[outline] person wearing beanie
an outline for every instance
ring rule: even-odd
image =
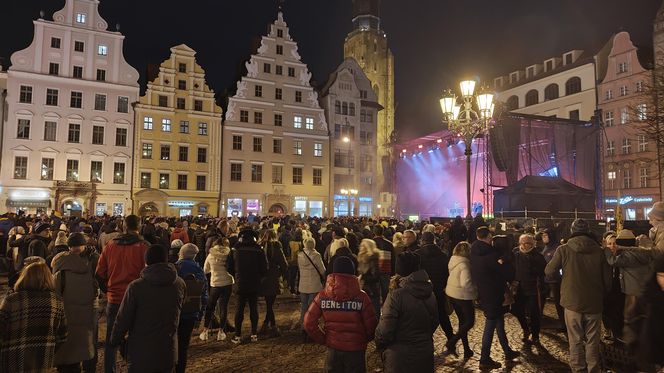
[[[337,258],[332,262],[333,272],[327,277],[325,288],[317,294],[306,313],[304,319],[304,328],[309,337],[316,343],[327,346],[327,354],[325,372],[366,372],[366,363],[365,359],[367,343],[374,339],[375,330],[377,323],[375,311],[368,295],[360,289],[360,285],[355,273],[356,268],[354,262],[348,257],[342,256]],[[318,326],[321,318],[325,321],[323,329]]]
[[[565,310],[565,318],[569,343],[570,355],[569,364],[572,371],[600,372],[600,346],[602,313],[604,309],[604,296],[611,288],[611,269],[608,264],[604,251],[590,230],[588,223],[582,219],[576,219],[571,226],[571,235],[565,244],[560,246],[546,267],[545,275],[552,275],[562,270],[561,295],[561,305]]]
[[[149,244],[139,235],[141,219],[135,215],[125,217],[123,225],[125,232],[118,235],[107,243],[100,256],[96,270],[96,274],[100,288],[106,292],[107,300],[106,312],[107,328],[104,361],[104,373],[115,373],[117,349],[112,346],[110,341],[115,319],[129,284],[140,277],[146,263],[145,257]],[[167,254],[166,249],[162,246],[165,255]]]
[[[175,239],[170,243],[169,256],[168,260],[170,263],[174,263],[178,261],[180,259],[179,252],[184,243],[183,241],[179,239]]]
[[[167,248],[161,245],[152,245],[144,252],[146,266],[140,273],[140,277],[129,284],[116,316],[110,339],[110,345],[115,348],[122,345],[128,333],[126,359],[129,373],[150,372],[169,372],[173,370],[178,359],[178,329],[182,307],[187,289],[185,282],[178,275],[175,266],[167,261],[168,257]]]
[[[178,345],[178,356],[176,368],[176,373],[184,373],[186,368],[187,358],[187,354],[193,331],[196,323],[201,321],[208,301],[207,279],[203,270],[195,260],[196,256],[199,251],[198,247],[190,242],[182,246],[179,251],[179,259],[175,264],[178,276],[185,281],[187,297],[181,313],[177,331]]]
[[[502,256],[507,254],[496,244],[502,237],[498,236],[494,237],[488,227],[484,226],[476,229],[476,240],[471,245],[471,275],[473,282],[477,285],[481,308],[486,319],[481,346],[480,369],[498,369],[502,365],[491,358],[491,350],[494,333],[498,335],[498,339],[502,348],[506,361],[512,360],[520,355],[517,351],[512,350],[506,337],[504,317],[506,310],[504,305],[505,295],[508,290],[507,284],[514,280],[514,266]]]
[[[513,261],[515,268],[515,281],[517,281],[516,301],[512,308],[512,313],[516,316],[523,331],[523,336],[522,340],[525,346],[531,343],[540,347],[540,342],[539,338],[540,332],[541,310],[542,295],[544,292],[544,269],[546,266],[546,261],[543,255],[535,249],[536,245],[534,236],[530,234],[522,234],[519,238],[519,246],[513,250]]]
[[[636,352],[641,333],[642,321],[646,316],[645,304],[643,300],[643,295],[647,282],[652,277],[653,253],[650,247],[646,248],[637,247],[636,238],[630,230],[622,229],[616,237],[616,245],[610,246],[611,250],[607,252],[607,261],[611,266],[619,271],[620,290],[624,296],[622,339],[631,350]]]
[[[64,231],[58,231],[56,237],[54,241],[54,245],[52,249],[52,254],[47,257],[46,260],[47,264],[50,266],[52,261],[55,256],[63,252],[69,251],[69,247],[67,243],[67,233]]]
[[[648,214],[649,221],[652,226],[649,233],[649,237],[653,242],[653,248],[659,251],[655,254],[658,256],[660,255],[664,256],[664,202],[655,202],[653,206]]]
[[[389,292],[386,300],[381,309],[381,317],[376,330],[376,349],[382,352],[384,373],[398,372],[434,372],[434,354],[433,335],[439,324],[439,315],[437,301],[434,291],[434,287],[425,269],[420,269],[420,259],[418,254],[406,251],[397,258],[398,275],[401,276],[396,283],[396,287]]]
[[[82,255],[86,247],[87,240],[82,233],[71,233],[65,244],[68,249],[55,255],[51,263],[55,286],[55,290],[63,299],[67,321],[68,338],[64,345],[56,351],[55,363],[59,371],[64,371],[75,368],[80,369],[82,363],[84,368],[96,364],[96,344],[98,319],[95,310],[98,291],[98,286],[87,258]]]

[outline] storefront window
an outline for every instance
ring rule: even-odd
[[[207,215],[208,213],[208,205],[201,204],[203,205],[199,205],[198,210],[198,214],[201,215]]]
[[[106,212],[106,203],[96,203],[95,210],[96,217],[97,216],[103,216]]]
[[[309,215],[312,217],[322,217],[323,213],[323,202],[321,201],[310,201],[309,204]]]
[[[114,203],[113,206],[113,216],[123,216],[124,214],[124,204],[122,203]]]
[[[179,216],[182,217],[186,217],[192,215],[192,210],[190,209],[180,209],[179,212]]]
[[[297,200],[295,201],[294,212],[296,214],[301,215],[301,216],[306,214],[307,205],[307,201],[303,200]]]
[[[626,214],[626,220],[636,220],[636,209],[630,208],[629,208],[625,210]]]
[[[335,216],[348,216],[348,202],[346,201],[341,200],[337,200],[335,201],[335,205],[334,212]]]
[[[359,215],[362,216],[371,216],[372,214],[372,204],[370,203],[360,203],[359,211]]]
[[[242,206],[243,202],[242,199],[228,199],[227,208],[227,217],[238,216],[236,217],[241,217],[242,215],[242,210],[243,212]]]
[[[246,206],[247,214],[250,214],[259,215],[261,210],[260,200],[256,199],[247,199],[246,202]]]

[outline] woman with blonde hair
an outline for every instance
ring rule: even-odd
[[[470,245],[467,241],[462,241],[457,244],[453,250],[453,254],[448,264],[449,272],[449,276],[445,290],[459,321],[459,325],[457,333],[446,343],[445,355],[453,354],[456,355],[456,344],[460,339],[464,347],[464,359],[468,361],[474,354],[469,345],[467,336],[470,329],[474,326],[475,316],[473,302],[477,297],[477,290],[472,280],[470,265]]]
[[[67,329],[64,305],[60,297],[55,293],[52,275],[45,261],[41,260],[25,267],[14,287],[14,293],[8,295],[0,305],[0,371],[17,373],[24,372],[46,371],[54,366],[55,353],[67,339]]]
[[[379,251],[374,240],[369,239],[363,239],[359,245],[358,262],[358,271],[360,278],[360,288],[368,294],[373,304],[377,316],[380,315],[380,309],[381,305],[380,298],[380,274],[378,262],[379,255]]]
[[[405,247],[405,243],[404,239],[403,234],[402,232],[396,232],[393,236],[392,241],[393,247],[394,245],[394,250],[393,257],[398,257],[400,253],[404,251]]]

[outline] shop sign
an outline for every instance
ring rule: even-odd
[[[168,204],[169,207],[178,208],[193,208],[194,204],[194,202],[188,201],[169,201]]]
[[[606,198],[605,201],[606,204],[618,204],[623,205],[634,202],[635,203],[652,203],[654,198],[650,197],[642,197],[624,196],[619,199],[619,200],[615,198]]]

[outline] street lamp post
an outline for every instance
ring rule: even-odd
[[[440,99],[440,103],[443,114],[449,130],[463,139],[465,144],[466,168],[466,184],[467,210],[466,219],[472,219],[471,188],[470,173],[471,167],[472,145],[473,139],[488,132],[490,121],[493,115],[494,107],[493,101],[494,95],[484,90],[475,93],[476,80],[467,80],[460,83],[461,97],[461,103],[459,104],[457,96],[450,90]]]

